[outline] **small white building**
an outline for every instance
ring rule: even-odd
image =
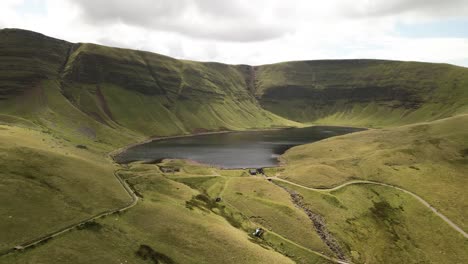
[[[258,228],[255,230],[256,231],[252,233],[254,236],[259,237],[264,233],[264,230],[262,228]]]

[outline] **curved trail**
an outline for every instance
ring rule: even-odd
[[[335,187],[327,189],[319,188],[313,188],[304,186],[290,181],[275,177],[266,177],[267,179],[272,180],[284,182],[298,187],[310,190],[317,191],[327,192],[337,190],[346,186],[356,184],[370,184],[383,186],[393,188],[406,193],[417,199],[421,203],[428,208],[439,217],[448,224],[456,231],[462,235],[466,238],[468,238],[468,234],[461,228],[454,223],[448,218],[437,210],[421,197],[409,191],[399,187],[392,185],[384,183],[371,181],[361,180],[356,180],[347,182]]]
[[[116,178],[132,199],[132,201],[127,205],[117,209],[105,211],[97,215],[90,217],[79,222],[62,228],[59,230],[21,244],[13,248],[0,251],[0,256],[8,254],[18,249],[25,249],[36,245],[72,230],[79,226],[91,221],[95,220],[114,213],[124,211],[133,207],[137,204],[139,198],[125,181],[118,174],[119,169],[113,173]],[[308,187],[286,180],[276,177],[265,177],[266,179],[271,180],[284,182],[288,184],[309,190],[323,192],[327,192],[340,189],[349,185],[358,184],[370,184],[383,186],[393,188],[406,193],[417,199],[421,203],[428,208],[454,229],[466,238],[468,238],[468,234],[444,215],[419,196],[409,191],[399,187],[385,183],[362,180],[356,180],[347,182],[332,188],[324,189],[326,188],[316,188]],[[330,260],[339,263],[347,263],[347,262],[327,257]],[[315,254],[322,255],[320,253],[313,251]],[[216,176],[214,175],[209,177]]]
[[[271,230],[267,231],[273,235],[278,237],[283,240],[287,241],[295,246],[314,254],[315,254],[330,261],[339,264],[350,264],[352,263],[342,260],[329,256],[328,256],[317,251],[312,250],[297,243],[284,237],[281,235]],[[218,196],[223,197],[224,193],[224,192],[227,188],[230,178],[227,178],[227,179],[222,190]],[[232,204],[228,202],[228,200],[223,199],[224,203],[225,203],[240,212],[242,212],[242,211]],[[254,214],[253,212],[250,213]]]
[[[118,174],[119,170],[114,171],[114,175],[122,186],[132,199],[132,201],[128,204],[123,207],[112,210],[107,210],[94,216],[88,218],[62,228],[54,232],[49,233],[40,237],[23,243],[13,248],[7,249],[0,252],[0,256],[8,254],[16,250],[22,250],[39,244],[62,234],[72,230],[88,222],[93,221],[108,215],[115,213],[124,211],[131,208],[136,205],[138,201],[138,197],[126,182]]]

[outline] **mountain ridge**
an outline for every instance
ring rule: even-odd
[[[444,64],[374,60],[339,60],[287,62],[261,66],[239,65],[181,60],[147,52],[107,47],[88,43],[72,43],[21,30],[0,30],[0,179],[2,207],[0,226],[4,238],[0,243],[0,263],[145,263],[149,261],[169,263],[216,263],[230,261],[247,263],[343,263],[328,244],[336,240],[343,250],[344,257],[355,263],[460,263],[467,258],[464,218],[466,175],[468,163],[468,134],[464,124],[468,118],[468,69]],[[282,166],[263,169],[267,177],[250,175],[249,170],[226,170],[185,160],[166,159],[157,164],[135,163],[120,165],[113,162],[110,151],[153,137],[192,135],[206,132],[259,129],[310,125],[314,124],[381,127],[291,148],[281,158]],[[130,202],[124,181],[139,198],[132,210],[122,211]],[[459,233],[438,216],[442,213],[464,231]],[[42,241],[35,246],[20,250],[27,241]],[[430,203],[429,208],[406,192],[410,192]],[[251,235],[259,227],[266,231],[261,238]],[[329,230],[333,240],[323,234],[323,230]],[[102,212],[114,212],[98,219]],[[357,182],[371,182],[379,184],[352,184]],[[51,237],[64,229],[71,231]],[[168,172],[164,168],[178,168]]]
[[[295,61],[253,66],[244,64],[232,65],[215,62],[199,62],[188,60],[180,60],[163,55],[144,51],[109,47],[88,43],[73,43],[49,37],[40,33],[16,29],[2,29],[0,43],[2,61],[0,65],[0,96],[9,106],[0,107],[0,111],[5,115],[31,120],[51,129],[50,122],[58,123],[43,112],[52,111],[64,122],[70,123],[71,110],[82,112],[72,114],[83,116],[72,129],[93,140],[105,137],[100,131],[113,132],[118,140],[130,144],[129,137],[139,140],[146,137],[186,134],[208,131],[297,126],[301,124],[337,124],[353,126],[384,127],[434,120],[468,112],[468,69],[448,64],[394,61],[372,59]],[[27,100],[33,109],[19,109],[14,106]],[[64,112],[63,105],[72,108]],[[50,106],[52,101],[58,105]]]

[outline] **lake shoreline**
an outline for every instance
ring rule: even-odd
[[[281,166],[280,155],[284,154],[288,149],[296,146],[311,143],[328,138],[365,130],[361,128],[338,126],[316,125],[305,127],[279,127],[264,129],[237,130],[213,131],[192,134],[162,137],[153,137],[140,142],[123,147],[112,152],[112,159],[117,163],[122,165],[136,162],[149,163],[154,163],[159,160],[168,159],[175,159],[190,160],[196,162],[223,169],[239,169],[263,167],[274,167]],[[274,134],[282,136],[282,147],[275,147],[275,152],[270,147],[271,156],[276,155],[273,162],[267,160],[272,158],[258,158],[259,163],[251,165],[249,161],[257,160],[257,157],[265,157],[263,156],[256,156],[256,154],[245,150],[241,156],[248,160],[245,164],[232,164],[231,159],[236,159],[235,156],[231,157],[230,154],[224,154],[226,159],[212,154],[206,154],[213,156],[208,161],[203,159],[192,159],[191,155],[184,151],[174,155],[168,154],[172,152],[172,147],[167,147],[160,149],[167,154],[152,156],[132,156],[132,147],[137,149],[146,144],[171,144],[169,143],[158,143],[158,141],[171,140],[183,138],[193,138],[198,137],[198,139],[189,139],[189,142],[196,142],[197,146],[205,140],[211,140],[203,136],[210,136],[226,134],[235,134],[248,134],[250,133],[262,135]],[[257,139],[244,146],[244,142],[231,143],[231,146],[221,144],[220,149],[221,153],[229,152],[229,147],[234,146],[235,150],[240,145],[242,150],[245,146],[248,149],[259,140]],[[261,144],[266,144],[275,145],[275,143],[266,141]],[[334,134],[329,136],[323,135],[323,132]],[[221,136],[231,138],[234,136]],[[285,143],[284,140],[293,142]],[[305,132],[297,132],[305,129]],[[180,146],[175,145],[176,149]],[[276,131],[285,131],[283,132],[274,132]],[[283,147],[287,148],[281,149]]]
[[[273,128],[262,128],[258,129],[238,130],[227,130],[211,131],[188,134],[169,136],[162,136],[150,137],[142,141],[130,144],[112,151],[107,154],[118,164],[122,164],[114,160],[115,156],[120,154],[133,147],[155,141],[159,141],[169,139],[183,138],[190,137],[201,136],[205,135],[222,134],[240,132],[251,132],[272,131],[285,129],[300,128],[298,127],[277,127]],[[316,125],[306,126],[307,127],[313,127]]]

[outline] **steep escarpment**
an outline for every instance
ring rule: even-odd
[[[84,43],[71,43],[28,31],[12,29],[0,30],[0,101],[0,118],[5,122],[28,120],[36,124],[60,132],[68,128],[67,134],[107,144],[118,141],[123,144],[150,136],[160,136],[191,133],[212,130],[236,130],[294,125],[298,122],[363,126],[388,126],[433,120],[468,112],[468,69],[445,64],[372,60],[299,61],[257,66],[208,63],[180,60],[148,52],[108,47]]]
[[[71,44],[65,41],[51,38],[34,32],[5,29],[0,31],[0,100],[6,100],[14,96],[20,95],[42,80],[57,78],[59,72],[66,59],[67,51]]]
[[[0,95],[4,102],[0,107],[3,122],[19,119],[27,119],[40,126],[62,133],[66,129],[70,130],[65,134],[107,144],[118,142],[127,143],[150,136],[160,136],[191,133],[212,130],[236,130],[294,125],[294,123],[262,109],[260,105],[248,88],[244,74],[238,67],[219,63],[205,63],[178,60],[161,55],[140,51],[107,47],[93,44],[81,43],[71,43],[51,38],[35,32],[12,29],[5,29],[0,31],[1,62]]]
[[[217,63],[201,63],[189,61],[182,61],[151,53],[124,49],[112,49],[92,44],[82,44],[72,54],[64,73],[64,95],[80,109],[102,123],[112,127],[121,126],[146,135],[164,135],[188,133],[209,130],[238,129],[260,127],[268,127],[276,125],[288,125],[288,121],[263,110],[246,87],[246,83],[241,73],[233,66]]]
[[[71,43],[28,31],[0,29],[0,189],[0,198],[3,202],[0,212],[0,253],[10,252],[17,245],[42,237],[48,238],[34,248],[0,256],[0,263],[51,263],[58,262],[143,263],[148,260],[184,263],[215,263],[224,262],[259,263],[332,263],[333,257],[348,258],[354,263],[462,263],[466,258],[466,237],[458,229],[466,230],[465,192],[468,151],[467,127],[468,93],[467,69],[443,64],[366,60],[289,62],[263,66],[231,65],[180,60],[152,53],[83,43]],[[178,160],[167,160],[160,164],[133,164],[118,168],[106,154],[117,147],[151,137],[230,129],[265,128],[300,124],[290,120],[343,125],[388,126],[417,122],[412,125],[370,130],[293,148],[281,157],[286,166],[264,169],[282,189],[261,177],[250,177],[247,170],[225,170]],[[90,222],[86,219],[127,206],[129,202],[122,179],[142,198],[132,209]],[[70,232],[53,238],[44,235],[78,223],[84,223]],[[258,226],[266,230],[262,238],[250,235]],[[442,214],[462,228],[454,229],[442,218]],[[408,193],[415,193],[430,204],[430,208]],[[160,167],[178,168],[168,174]]]
[[[369,126],[374,125],[380,126],[402,124],[438,119],[467,111],[468,97],[468,69],[451,65],[414,62],[388,61],[377,60],[326,60],[322,61],[306,61],[290,62],[260,66],[256,74],[257,82],[256,95],[265,108],[275,113],[293,120],[304,122],[335,123]]]

